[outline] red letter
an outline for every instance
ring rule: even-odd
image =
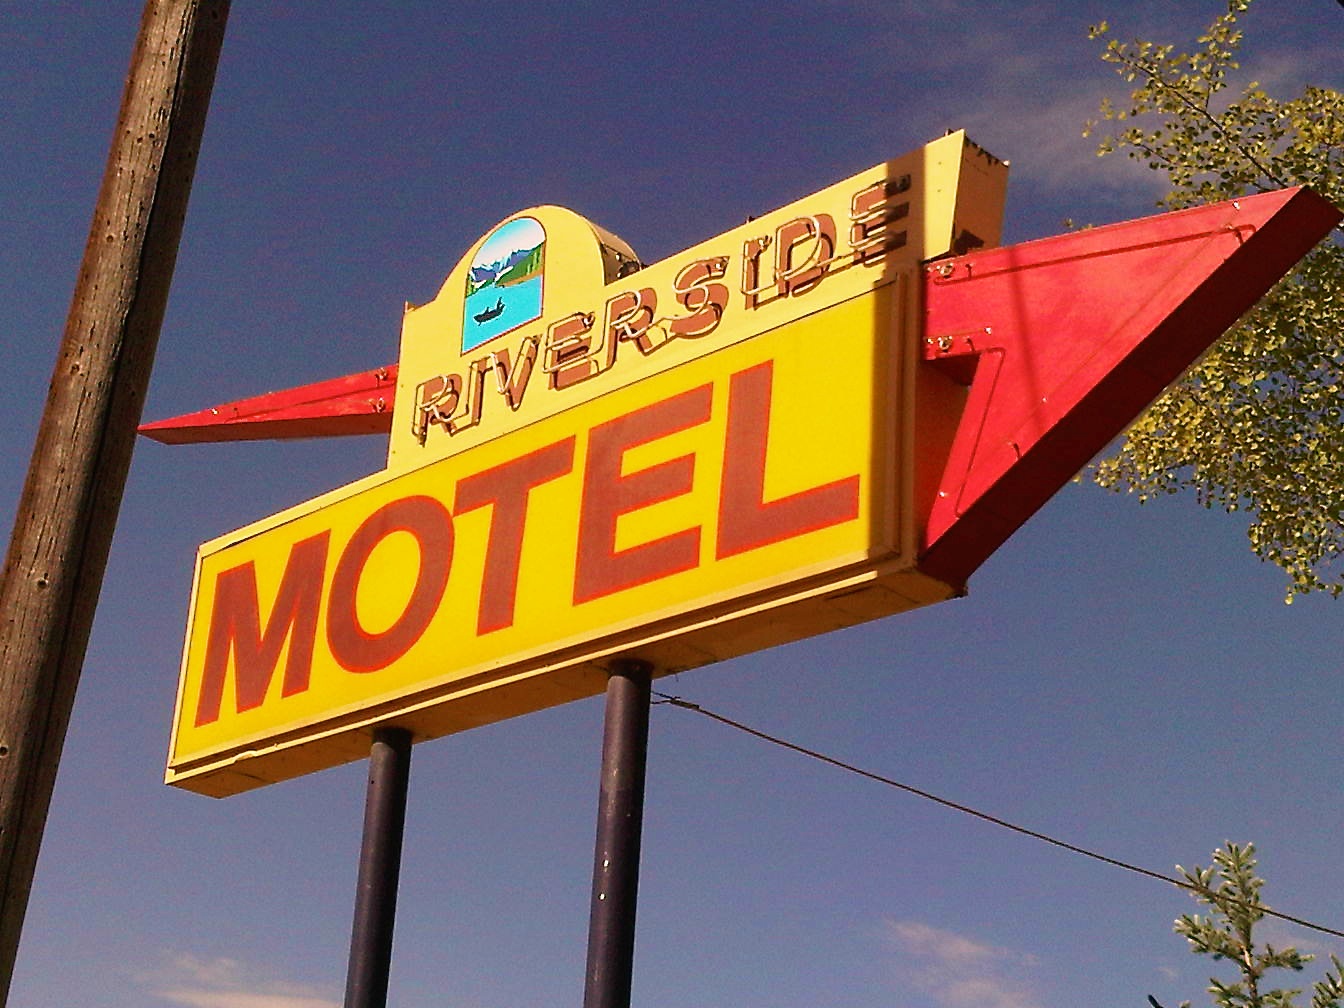
[[[910,191],[912,177],[907,174],[894,179],[885,179],[866,188],[852,197],[851,204],[849,241],[856,261],[870,264],[880,261],[879,256],[887,251],[904,246],[907,242],[907,231],[890,228],[893,223],[909,216],[910,204],[908,200],[900,203],[888,203],[889,197]]]
[[[859,509],[859,478],[858,474],[768,502],[763,500],[774,361],[767,361],[731,376],[716,550],[716,557],[721,559],[857,518]]]
[[[592,333],[594,322],[593,314],[580,312],[565,317],[549,326],[542,355],[542,371],[550,376],[549,387],[555,390],[561,390],[606,371],[614,363],[615,341],[596,340]]]
[[[710,416],[713,386],[706,384],[597,426],[590,433],[581,509],[574,594],[575,605],[698,566],[701,527],[694,527],[619,551],[615,547],[619,516],[688,493],[693,487],[694,455],[685,455],[623,476],[622,470],[625,451],[706,422]]]
[[[681,270],[675,278],[673,287],[676,300],[692,314],[688,316],[671,320],[667,326],[674,336],[689,338],[698,338],[709,334],[718,326],[729,299],[728,289],[724,284],[715,282],[726,275],[728,260],[726,256],[712,259],[697,260]]]
[[[519,346],[517,362],[513,361],[509,351],[502,347],[489,355],[489,363],[495,374],[498,391],[505,399],[511,410],[516,411],[521,405],[533,369],[539,346],[540,338],[536,336],[527,336],[522,339]]]
[[[218,720],[229,656],[233,652],[236,708],[240,713],[263,704],[284,642],[289,639],[281,696],[290,696],[308,689],[330,532],[324,532],[292,545],[276,597],[262,635],[254,564],[252,560],[218,574],[195,722],[196,728]]]
[[[327,617],[327,641],[334,659],[347,671],[362,673],[381,670],[403,655],[417,642],[432,621],[447,584],[454,544],[451,516],[438,500],[423,495],[394,500],[374,513],[359,526],[342,553],[332,578]],[[359,623],[356,605],[359,582],[370,555],[381,540],[401,530],[416,538],[420,555],[414,588],[402,614],[386,631],[370,635]]]
[[[645,356],[668,342],[666,333],[651,333],[656,318],[657,294],[653,288],[643,288],[636,291],[624,292],[607,301],[604,316],[608,343],[614,348],[619,340],[633,342]]]
[[[477,625],[477,635],[512,626],[526,514],[530,489],[572,472],[575,438],[569,438],[459,481],[453,509],[457,515],[488,504],[492,507]]]
[[[800,294],[812,288],[824,278],[833,259],[835,247],[835,225],[830,215],[822,214],[813,216],[795,218],[780,226],[775,233],[775,275],[778,293],[781,297]],[[801,248],[808,250],[800,258],[794,254]]]

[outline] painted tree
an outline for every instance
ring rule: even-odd
[[[1255,942],[1255,925],[1266,916],[1260,892],[1265,881],[1255,874],[1257,863],[1254,844],[1238,845],[1229,843],[1214,852],[1212,865],[1188,870],[1177,866],[1195,901],[1209,908],[1208,914],[1184,914],[1174,922],[1174,931],[1187,939],[1192,952],[1234,965],[1239,975],[1232,983],[1212,977],[1207,990],[1217,1008],[1297,1008],[1302,989],[1271,987],[1270,972],[1285,969],[1298,973],[1315,957],[1291,947],[1281,949]],[[1344,995],[1344,964],[1331,954],[1331,968],[1312,988],[1311,1008],[1339,1008]],[[1150,995],[1149,1002],[1158,1008],[1163,1007]],[[1190,1002],[1181,1002],[1181,1008],[1188,1008]]]
[[[1289,577],[1287,598],[1321,589],[1337,597],[1344,588],[1344,244],[1339,228],[1253,308],[1192,371],[1133,424],[1115,454],[1094,467],[1100,485],[1134,493],[1142,500],[1190,490],[1205,507],[1248,512],[1250,544],[1259,558],[1277,563]],[[1188,52],[1150,41],[1118,42],[1104,22],[1091,30],[1092,39],[1106,40],[1102,57],[1134,88],[1126,104],[1102,103],[1101,120],[1087,126],[1111,131],[1100,142],[1099,155],[1121,152],[1166,175],[1170,188],[1158,205],[1174,209],[1302,184],[1344,207],[1344,94],[1312,85],[1290,100],[1274,99],[1254,80],[1235,90],[1231,84],[1243,38],[1239,22],[1253,0],[1227,0],[1227,7]]]

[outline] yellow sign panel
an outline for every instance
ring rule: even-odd
[[[886,162],[650,266],[642,266],[625,243],[573,213],[553,206],[524,211],[497,226],[462,259],[433,303],[407,309],[388,468],[405,469],[460,451],[528,423],[876,288],[929,259],[998,243],[1007,167],[955,132],[901,158]]]
[[[627,247],[568,212],[542,207],[506,221],[466,256],[435,303],[407,313],[389,469],[201,547],[168,769],[168,781],[219,796],[365,756],[368,726],[396,722],[422,740],[602,691],[606,659],[637,655],[664,674],[945,598],[951,589],[914,571],[913,369],[911,267],[936,247],[945,253],[960,236],[995,241],[1003,169],[957,135],[654,266],[640,269]],[[937,146],[947,213],[927,215],[924,202],[939,187],[924,161]],[[957,183],[969,167],[983,174],[972,210],[957,214]]]

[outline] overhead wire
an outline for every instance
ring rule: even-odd
[[[653,691],[654,703],[672,706],[693,712],[765,742],[791,751],[850,773],[888,786],[1010,831],[1094,860],[1191,892],[1214,901],[1253,909],[1263,914],[1315,931],[1344,939],[1344,932],[1275,910],[1262,904],[1251,904],[1175,877],[1111,857],[1012,822],[863,768],[760,730],[673,695]]]

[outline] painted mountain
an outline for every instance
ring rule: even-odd
[[[544,267],[545,233],[538,221],[527,216],[505,222],[482,243],[469,266],[465,289],[461,352],[467,352],[502,334],[539,317],[542,310],[542,284]]]

